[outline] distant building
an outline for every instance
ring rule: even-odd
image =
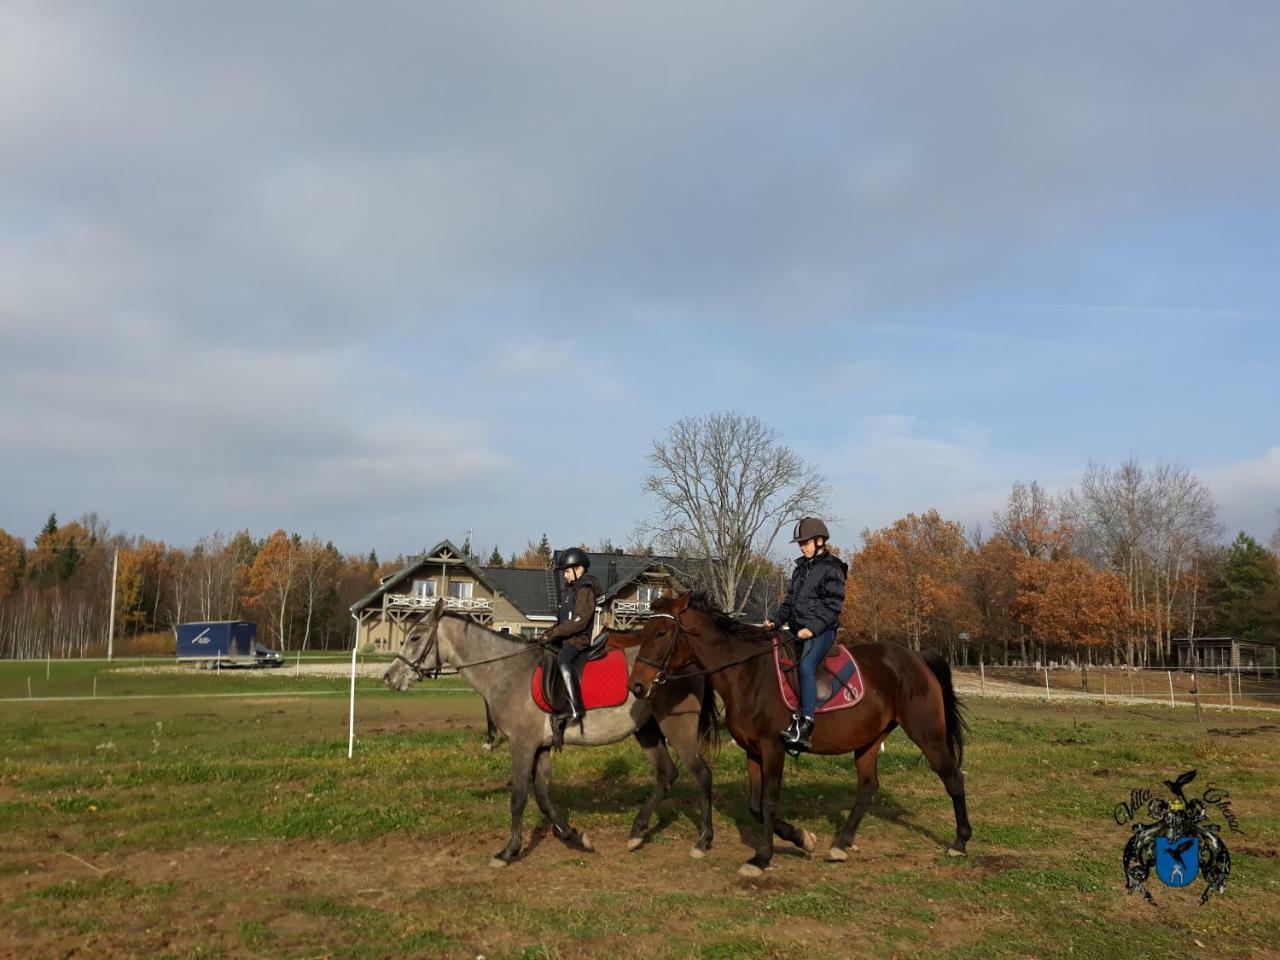
[[[1276,648],[1269,644],[1264,644],[1233,637],[1197,637],[1193,641],[1187,638],[1176,638],[1172,641],[1178,670],[1190,670],[1193,665],[1205,670],[1256,670],[1263,668],[1274,670],[1276,666]]]
[[[467,556],[449,540],[444,540],[383,580],[377,588],[350,608],[358,623],[357,644],[372,642],[379,651],[398,650],[421,616],[433,608],[438,598],[444,598],[446,610],[460,612],[493,630],[533,639],[553,624],[563,585],[562,574],[552,570],[486,566]],[[697,562],[672,557],[628,555],[620,551],[613,554],[590,553],[590,571],[602,584],[594,629],[633,629],[649,617],[652,602],[662,595],[670,595],[687,588]]]

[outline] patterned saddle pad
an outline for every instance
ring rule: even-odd
[[[856,705],[864,694],[862,676],[852,655],[843,644],[835,644],[816,671],[817,700],[816,713],[824,713],[847,708]],[[796,656],[791,642],[775,640],[773,652],[780,693],[788,709],[795,711],[799,704],[796,688]]]

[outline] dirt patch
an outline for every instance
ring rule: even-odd
[[[1243,846],[1236,849],[1239,854],[1252,856],[1264,859],[1280,859],[1280,850],[1273,846]]]
[[[751,852],[728,830],[704,860],[689,859],[690,838],[662,836],[634,853],[627,853],[625,830],[591,831],[595,855],[568,850],[541,827],[526,834],[528,845],[520,861],[499,871],[489,866],[490,856],[505,842],[505,834],[462,836],[424,844],[391,837],[351,844],[305,841],[242,846],[195,846],[180,850],[87,854],[77,859],[49,849],[35,853],[26,872],[0,877],[0,900],[23,899],[56,908],[56,897],[67,897],[73,905],[89,892],[115,884],[128,891],[158,891],[161,907],[153,910],[113,910],[110,930],[73,931],[71,923],[41,924],[10,932],[0,940],[24,943],[23,955],[116,957],[183,952],[214,947],[233,955],[271,955],[268,946],[247,950],[259,929],[296,946],[323,938],[333,923],[349,922],[363,910],[403,911],[456,946],[441,954],[490,956],[520,949],[523,943],[503,920],[502,907],[462,922],[441,906],[464,896],[533,911],[550,908],[538,891],[554,886],[557,902],[586,904],[601,889],[640,903],[655,895],[695,897],[720,894],[762,903],[769,897],[803,892],[826,875],[897,871],[912,865],[924,875],[937,869],[937,850],[904,850],[900,843],[887,840],[862,842],[847,864],[829,864],[821,859],[831,837],[822,837],[812,859],[780,843],[772,868],[758,881],[742,882],[735,871]],[[1019,863],[1013,856],[984,855],[974,860],[977,875],[1008,869]],[[587,956],[590,941],[583,941],[562,955]],[[830,934],[831,928],[818,921],[810,932]],[[951,921],[939,918],[938,933]]]
[[[1280,731],[1280,726],[1272,724],[1264,724],[1256,727],[1238,728],[1234,729],[1212,728],[1208,729],[1208,734],[1217,736],[1232,737],[1245,737]]]

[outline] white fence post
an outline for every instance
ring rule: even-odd
[[[1044,668],[1045,682],[1046,701],[1051,701],[1049,678],[1049,670],[1047,666]]]
[[[1230,672],[1228,672],[1226,677],[1227,681],[1229,701],[1229,712],[1234,713],[1234,702],[1232,681]]]
[[[1171,671],[1167,671],[1169,689],[1170,707],[1175,709],[1175,703],[1174,694],[1171,675]]]
[[[980,695],[985,696],[985,669],[983,659],[980,657]]]

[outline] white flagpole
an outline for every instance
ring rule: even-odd
[[[355,638],[352,651],[350,686],[349,729],[348,759],[353,758],[354,740],[355,696],[356,676],[356,662],[360,638],[360,621],[358,615],[352,614],[355,621]]]

